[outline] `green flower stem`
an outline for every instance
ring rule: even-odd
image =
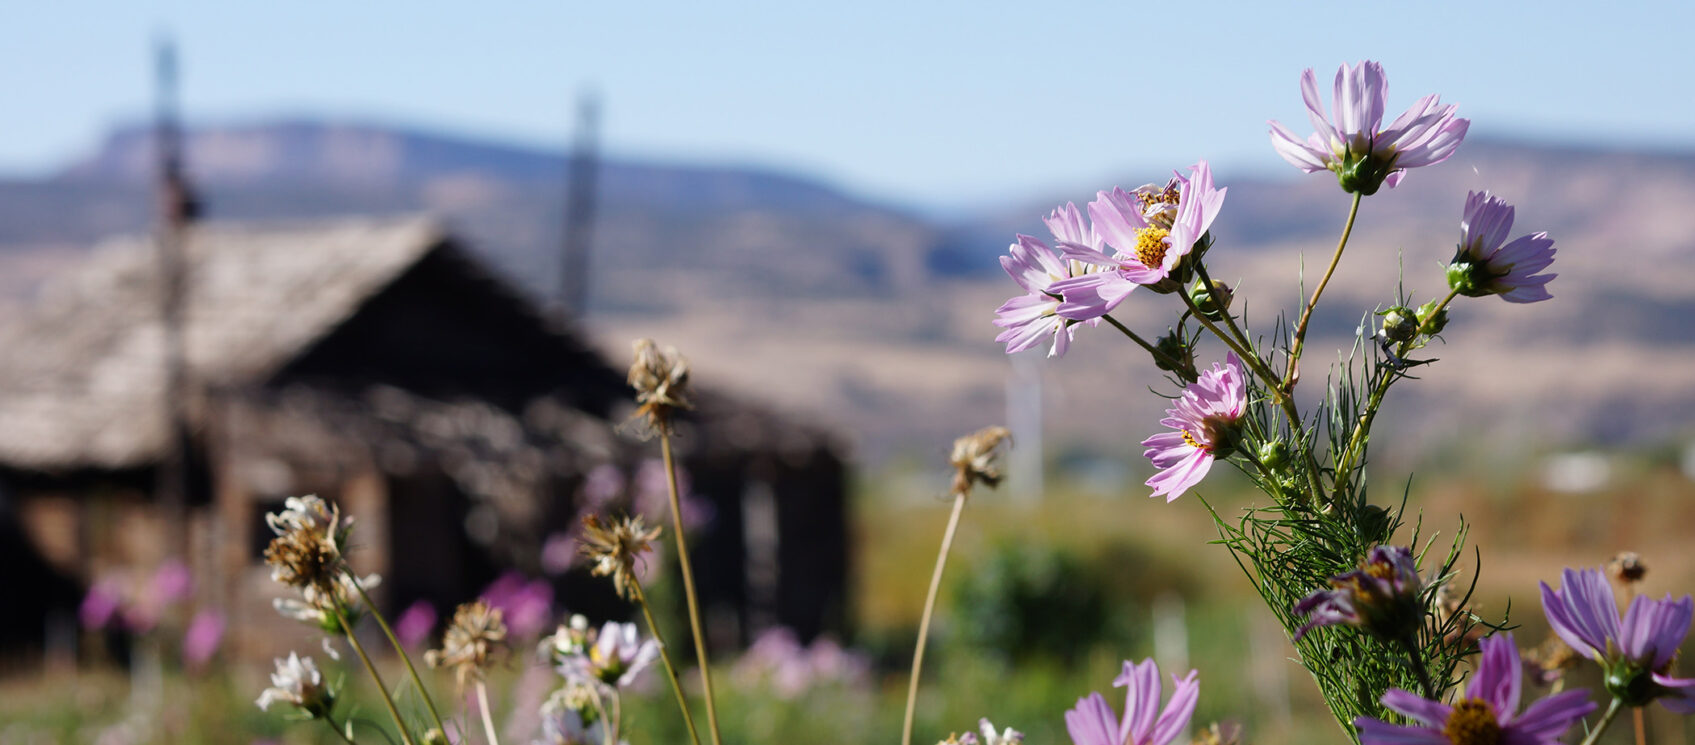
[[[392,646],[400,656],[414,686],[423,700],[436,728],[443,732],[447,731],[433,700],[420,678],[412,661],[388,623],[351,569],[344,567],[342,571],[346,572],[353,586]]]
[[[499,745],[499,741],[493,721],[488,700],[485,681],[478,679],[476,683],[476,693],[481,715],[482,722],[490,745]]]
[[[1232,336],[1222,331],[1206,317],[1186,292],[1178,291],[1193,316],[1209,331],[1229,347],[1255,375],[1265,382],[1267,389],[1288,420],[1291,433],[1300,441],[1301,418],[1291,395],[1279,385],[1277,376],[1260,358],[1244,345],[1246,340],[1239,344]],[[1306,452],[1309,463],[1308,474],[1315,499],[1325,492],[1319,478],[1320,469],[1313,454]],[[1228,316],[1227,310],[1223,315]]]
[[[643,614],[651,634],[658,645],[661,660],[667,672],[680,708],[694,745],[702,745],[681,686],[678,674],[668,652],[668,647],[654,618],[639,580],[633,580],[630,584],[634,591],[635,598]]]
[[[1322,293],[1333,275],[1350,237],[1361,204],[1362,194],[1356,191],[1353,196],[1348,216],[1336,249],[1326,270],[1312,296],[1305,306],[1296,327],[1288,357],[1288,365],[1281,388],[1291,391],[1299,379],[1299,362],[1310,319]]]
[[[660,434],[662,453],[666,474],[674,533],[684,585],[693,640],[695,645],[713,745],[721,745],[721,737],[717,720],[709,657],[704,637],[697,593],[694,581],[681,513],[680,497],[669,431],[662,430]]]
[[[1182,378],[1193,381],[1186,373],[1186,368],[1179,362],[1149,343],[1109,314],[1102,317],[1112,325],[1158,360],[1168,365]]]
[[[1339,493],[1348,480],[1362,453],[1370,427],[1388,389],[1398,376],[1393,372],[1387,372],[1382,375],[1374,388],[1338,462],[1334,482]],[[1411,338],[1400,344],[1396,352],[1396,357],[1403,357],[1412,350],[1415,343],[1431,322],[1438,317],[1458,294],[1458,290],[1451,290],[1419,326]]]
[[[1416,633],[1402,638],[1400,644],[1406,652],[1411,665],[1427,699],[1435,701],[1440,701],[1439,692],[1434,685],[1427,668],[1420,648],[1416,640]]]
[[[387,709],[396,725],[402,740],[407,745],[415,744],[400,714],[390,693],[361,644],[358,640],[339,600],[331,592],[332,610],[346,637],[377,686]]]
[[[330,716],[325,716],[324,720],[329,727],[334,731],[341,740],[351,745],[355,741],[347,734],[342,725],[337,725]]]
[[[966,492],[962,491],[955,495],[953,508],[945,531],[929,588],[918,634],[912,667],[903,726],[902,745],[911,745],[912,735],[922,664],[927,641],[928,632],[941,582],[951,547],[967,497]]]
[[[1621,699],[1615,697],[1595,726],[1579,745],[1594,745],[1598,742],[1600,737],[1612,722],[1623,707]]]
[[[348,725],[356,724],[361,725],[376,732],[383,737],[384,741],[391,745],[395,745],[395,741],[392,735],[378,724],[368,719],[350,717],[347,721]]]
[[[1227,328],[1242,347],[1252,349],[1252,343],[1236,324],[1232,315],[1226,306],[1219,311]],[[1196,262],[1196,272],[1210,293],[1214,284],[1203,262]]]

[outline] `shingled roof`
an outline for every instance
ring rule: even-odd
[[[28,469],[125,468],[153,462],[163,454],[169,431],[162,401],[165,381],[160,262],[152,238],[131,236],[101,244],[83,266],[44,289],[34,307],[0,325],[0,463]],[[446,232],[429,218],[408,216],[267,224],[203,224],[192,229],[185,248],[184,343],[189,379],[201,387],[258,384],[358,310],[361,304],[429,253],[450,244]]]

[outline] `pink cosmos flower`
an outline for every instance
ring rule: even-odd
[[[1469,120],[1454,117],[1455,105],[1442,106],[1436,94],[1422,98],[1387,127],[1380,130],[1388,84],[1380,63],[1368,60],[1354,67],[1343,64],[1336,74],[1333,98],[1334,117],[1327,113],[1319,97],[1314,71],[1309,68],[1303,72],[1300,87],[1315,133],[1303,141],[1278,121],[1270,121],[1272,145],[1281,157],[1309,174],[1327,169],[1336,173],[1344,191],[1373,195],[1381,185],[1395,186],[1408,169],[1438,163],[1453,155],[1467,132]]]
[[[1063,357],[1075,335],[1075,322],[1059,315],[1057,311],[1062,301],[1061,294],[1053,287],[1059,282],[1088,273],[1088,267],[1064,258],[1046,243],[1032,236],[1018,235],[1009,248],[1009,255],[1000,258],[1003,268],[1027,293],[1009,300],[997,309],[996,325],[1004,329],[995,340],[1007,344],[1007,354],[1013,354],[1035,346],[1044,340],[1052,338],[1049,357]],[[1086,246],[1097,252],[1103,243],[1072,202],[1053,210],[1044,222],[1061,245]],[[1098,317],[1090,321],[1091,325],[1099,323]]]
[[[1176,431],[1156,434],[1142,442],[1146,455],[1160,471],[1145,483],[1155,489],[1151,496],[1166,495],[1168,502],[1173,501],[1204,478],[1216,458],[1226,456],[1234,449],[1234,438],[1246,408],[1246,386],[1243,367],[1239,359],[1231,352],[1222,366],[1216,363],[1186,387],[1161,424]]]
[[[1657,698],[1670,711],[1682,714],[1695,713],[1695,679],[1673,678],[1668,671],[1695,618],[1695,600],[1688,595],[1674,601],[1669,593],[1661,601],[1642,596],[1634,597],[1621,622],[1611,586],[1601,569],[1564,570],[1560,591],[1541,583],[1545,614],[1553,631],[1574,650],[1600,663],[1608,671],[1608,689],[1635,707]]]
[[[1534,274],[1550,266],[1555,255],[1554,242],[1543,232],[1520,236],[1510,242],[1505,242],[1513,224],[1515,209],[1509,204],[1486,191],[1468,193],[1458,249],[1447,270],[1449,285],[1463,295],[1475,297],[1498,293],[1506,302],[1528,303],[1551,299],[1546,286],[1557,274]]]
[[[1125,711],[1122,719],[1116,716],[1102,695],[1096,692],[1078,701],[1077,706],[1065,714],[1067,728],[1074,745],[1166,745],[1174,740],[1188,724],[1198,699],[1197,671],[1192,670],[1181,680],[1172,675],[1175,688],[1164,709],[1160,710],[1161,686],[1158,667],[1149,659],[1139,664],[1124,661],[1122,672],[1112,685],[1127,688]]]
[[[226,629],[226,622],[222,613],[213,609],[202,609],[194,615],[184,634],[181,649],[184,666],[190,669],[201,669],[210,661],[219,647]]]
[[[428,642],[437,622],[437,612],[428,601],[420,599],[409,606],[399,615],[393,625],[396,636],[404,647],[415,650],[421,648]]]
[[[500,576],[479,595],[490,607],[501,610],[509,632],[516,638],[534,638],[547,626],[552,615],[553,589],[546,580],[528,580],[521,572],[509,571]]]
[[[1051,289],[1066,299],[1058,308],[1060,316],[1078,320],[1098,319],[1120,304],[1137,286],[1153,286],[1163,292],[1173,288],[1170,281],[1184,259],[1201,244],[1222,205],[1227,189],[1214,189],[1209,164],[1204,159],[1191,167],[1188,177],[1179,175],[1164,187],[1143,186],[1131,193],[1117,187],[1110,193],[1102,191],[1089,206],[1089,214],[1106,245],[1116,250],[1110,258],[1096,246],[1063,241],[1058,245],[1066,258],[1105,269],[1055,282]]]
[[[1584,691],[1569,691],[1540,700],[1518,713],[1522,689],[1522,670],[1519,653],[1509,633],[1480,640],[1481,658],[1462,699],[1452,706],[1420,697],[1402,689],[1391,689],[1380,699],[1384,705],[1416,722],[1411,725],[1396,725],[1365,717],[1355,719],[1362,745],[1477,745],[1499,743],[1514,745],[1555,745],[1570,726],[1595,709]]]

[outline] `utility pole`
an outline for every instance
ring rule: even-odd
[[[156,88],[155,144],[157,160],[157,222],[155,228],[159,264],[164,376],[161,403],[169,435],[156,478],[157,496],[165,516],[166,555],[181,558],[187,554],[187,507],[189,499],[192,440],[188,420],[187,400],[189,385],[184,336],[185,252],[188,229],[200,209],[184,174],[181,128],[177,117],[177,61],[174,42],[167,38],[159,40],[155,56]]]
[[[579,96],[577,129],[569,158],[565,219],[562,250],[561,297],[563,309],[569,317],[580,322],[587,315],[589,288],[588,275],[597,195],[599,102],[595,93],[585,92]]]

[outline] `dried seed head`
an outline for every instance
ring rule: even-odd
[[[340,518],[339,509],[314,496],[288,498],[281,512],[266,514],[266,522],[277,535],[264,552],[265,559],[272,568],[272,579],[300,589],[315,588],[327,592],[336,588],[343,565],[342,547],[346,542],[353,520]]]
[[[1522,658],[1523,664],[1532,681],[1543,686],[1550,686],[1561,679],[1571,669],[1584,659],[1572,648],[1556,635],[1550,634],[1540,645],[1523,651]]]
[[[1627,551],[1618,554],[1607,564],[1608,575],[1617,583],[1625,587],[1629,587],[1641,581],[1645,576],[1647,569],[1638,553]]]
[[[1010,441],[1010,433],[1004,426],[990,426],[956,440],[949,460],[955,471],[951,489],[953,494],[968,496],[976,483],[982,483],[992,487],[997,486],[1002,477],[998,461],[1001,452]]]
[[[468,680],[481,680],[485,671],[504,649],[507,631],[501,610],[489,607],[482,599],[459,605],[444,635],[442,649],[426,651],[426,662],[432,667],[452,667],[458,683],[462,688]]]
[[[660,348],[650,339],[638,339],[633,344],[634,350],[633,361],[628,374],[628,384],[636,390],[639,407],[635,418],[645,419],[654,432],[667,433],[673,410],[693,408],[687,397],[688,361],[673,347]]]
[[[652,550],[650,543],[658,537],[661,531],[658,527],[647,529],[640,516],[627,516],[610,526],[603,525],[598,516],[591,514],[583,518],[584,531],[581,540],[580,552],[592,562],[591,574],[597,576],[612,576],[617,594],[626,599],[632,598],[637,583],[636,566],[641,554]]]
[[[301,589],[315,588],[326,591],[333,591],[341,568],[341,557],[335,546],[320,533],[309,530],[295,530],[275,537],[264,552],[264,559],[272,567],[272,580]]]
[[[1213,722],[1207,728],[1200,731],[1192,741],[1194,745],[1238,745],[1241,740],[1242,727],[1239,723],[1231,722]]]

